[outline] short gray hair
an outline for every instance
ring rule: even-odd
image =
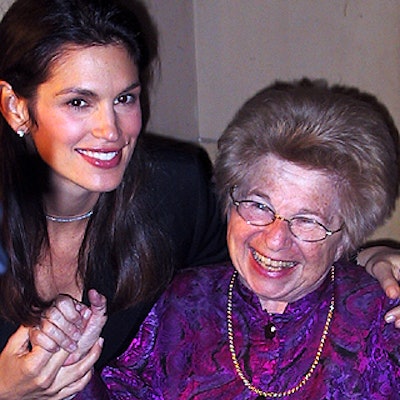
[[[338,86],[329,87],[324,81],[312,81],[305,79],[294,82],[277,82],[263,90],[247,101],[237,113],[222,135],[218,143],[218,152],[215,167],[216,189],[226,214],[231,205],[229,194],[230,188],[234,186],[243,187],[254,172],[256,165],[270,154],[308,168],[323,171],[337,183],[341,217],[345,220],[344,237],[345,250],[349,251],[358,247],[381,224],[390,216],[394,209],[399,187],[399,137],[398,132],[388,111],[374,96],[349,87]]]

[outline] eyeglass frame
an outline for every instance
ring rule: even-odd
[[[321,223],[314,219],[310,218],[302,217],[301,218],[309,220],[323,228],[325,232],[325,237],[320,239],[312,240],[308,240],[302,239],[292,232],[292,228],[291,224],[293,220],[299,219],[300,217],[293,217],[288,219],[278,214],[270,207],[266,204],[252,200],[234,200],[233,193],[237,188],[236,184],[230,188],[230,195],[232,202],[236,209],[240,217],[248,224],[255,226],[268,226],[274,223],[278,219],[284,221],[288,223],[289,230],[292,235],[299,240],[310,243],[314,243],[319,242],[324,240],[343,229],[344,223],[336,230],[332,230],[327,228]],[[273,218],[271,222],[266,224],[256,224],[249,221],[244,218],[239,211],[239,206],[243,203],[253,203],[258,204],[264,206],[263,209],[267,208],[271,213]]]

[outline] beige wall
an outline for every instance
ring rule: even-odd
[[[162,77],[153,95],[153,113],[150,125],[152,129],[161,133],[202,143],[213,157],[216,140],[238,107],[251,95],[276,79],[289,79],[307,76],[313,78],[324,78],[331,82],[353,85],[376,94],[388,107],[400,127],[400,9],[398,0],[144,0],[158,25],[161,38]],[[374,238],[400,239],[399,206],[398,211],[387,225],[378,231]],[[187,33],[177,39],[173,36],[173,29]],[[190,74],[187,70],[188,66],[196,68]],[[185,76],[197,81],[184,81]],[[191,64],[195,56],[195,65]]]
[[[146,5],[159,30],[159,56],[161,65],[159,81],[155,81],[151,105],[152,115],[150,127],[162,134],[196,141],[199,135],[197,113],[198,115],[198,105],[195,45],[194,9],[192,1],[184,0],[144,0]]]
[[[0,9],[1,15],[4,13],[13,2],[13,0],[0,0]]]
[[[356,86],[376,94],[388,107],[400,127],[400,9],[398,0],[143,0],[159,29],[160,39],[161,76],[152,93],[152,115],[149,128],[159,133],[202,143],[213,157],[216,140],[238,107],[252,94],[276,79],[290,79],[304,76],[326,78],[330,83],[337,82]],[[400,208],[395,216],[375,237],[400,239]],[[0,0],[0,11],[10,4],[12,0]]]

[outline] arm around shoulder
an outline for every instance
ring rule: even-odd
[[[398,283],[400,280],[400,249],[386,246],[372,246],[363,249],[358,253],[357,260],[358,264],[365,266],[367,272],[379,281],[387,296],[393,299],[400,297],[400,287]]]

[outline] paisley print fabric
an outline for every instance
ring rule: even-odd
[[[262,309],[256,296],[237,278],[233,294],[233,314],[234,342],[241,369],[253,385],[265,391],[281,392],[296,386],[308,371],[314,360],[323,331],[333,290],[335,294],[335,310],[320,361],[309,381],[289,399],[329,399],[333,400],[354,399],[400,399],[400,331],[383,321],[384,313],[396,304],[385,296],[378,283],[360,267],[339,262],[335,267],[335,281],[333,285],[329,276],[316,291],[289,305],[283,314],[270,315]],[[140,399],[195,400],[226,399],[233,400],[256,399],[257,395],[246,387],[236,373],[229,350],[226,319],[227,291],[234,268],[230,265],[197,268],[181,273],[154,307],[126,352],[101,373],[111,399]],[[264,328],[271,320],[278,329],[274,338],[266,340]]]

